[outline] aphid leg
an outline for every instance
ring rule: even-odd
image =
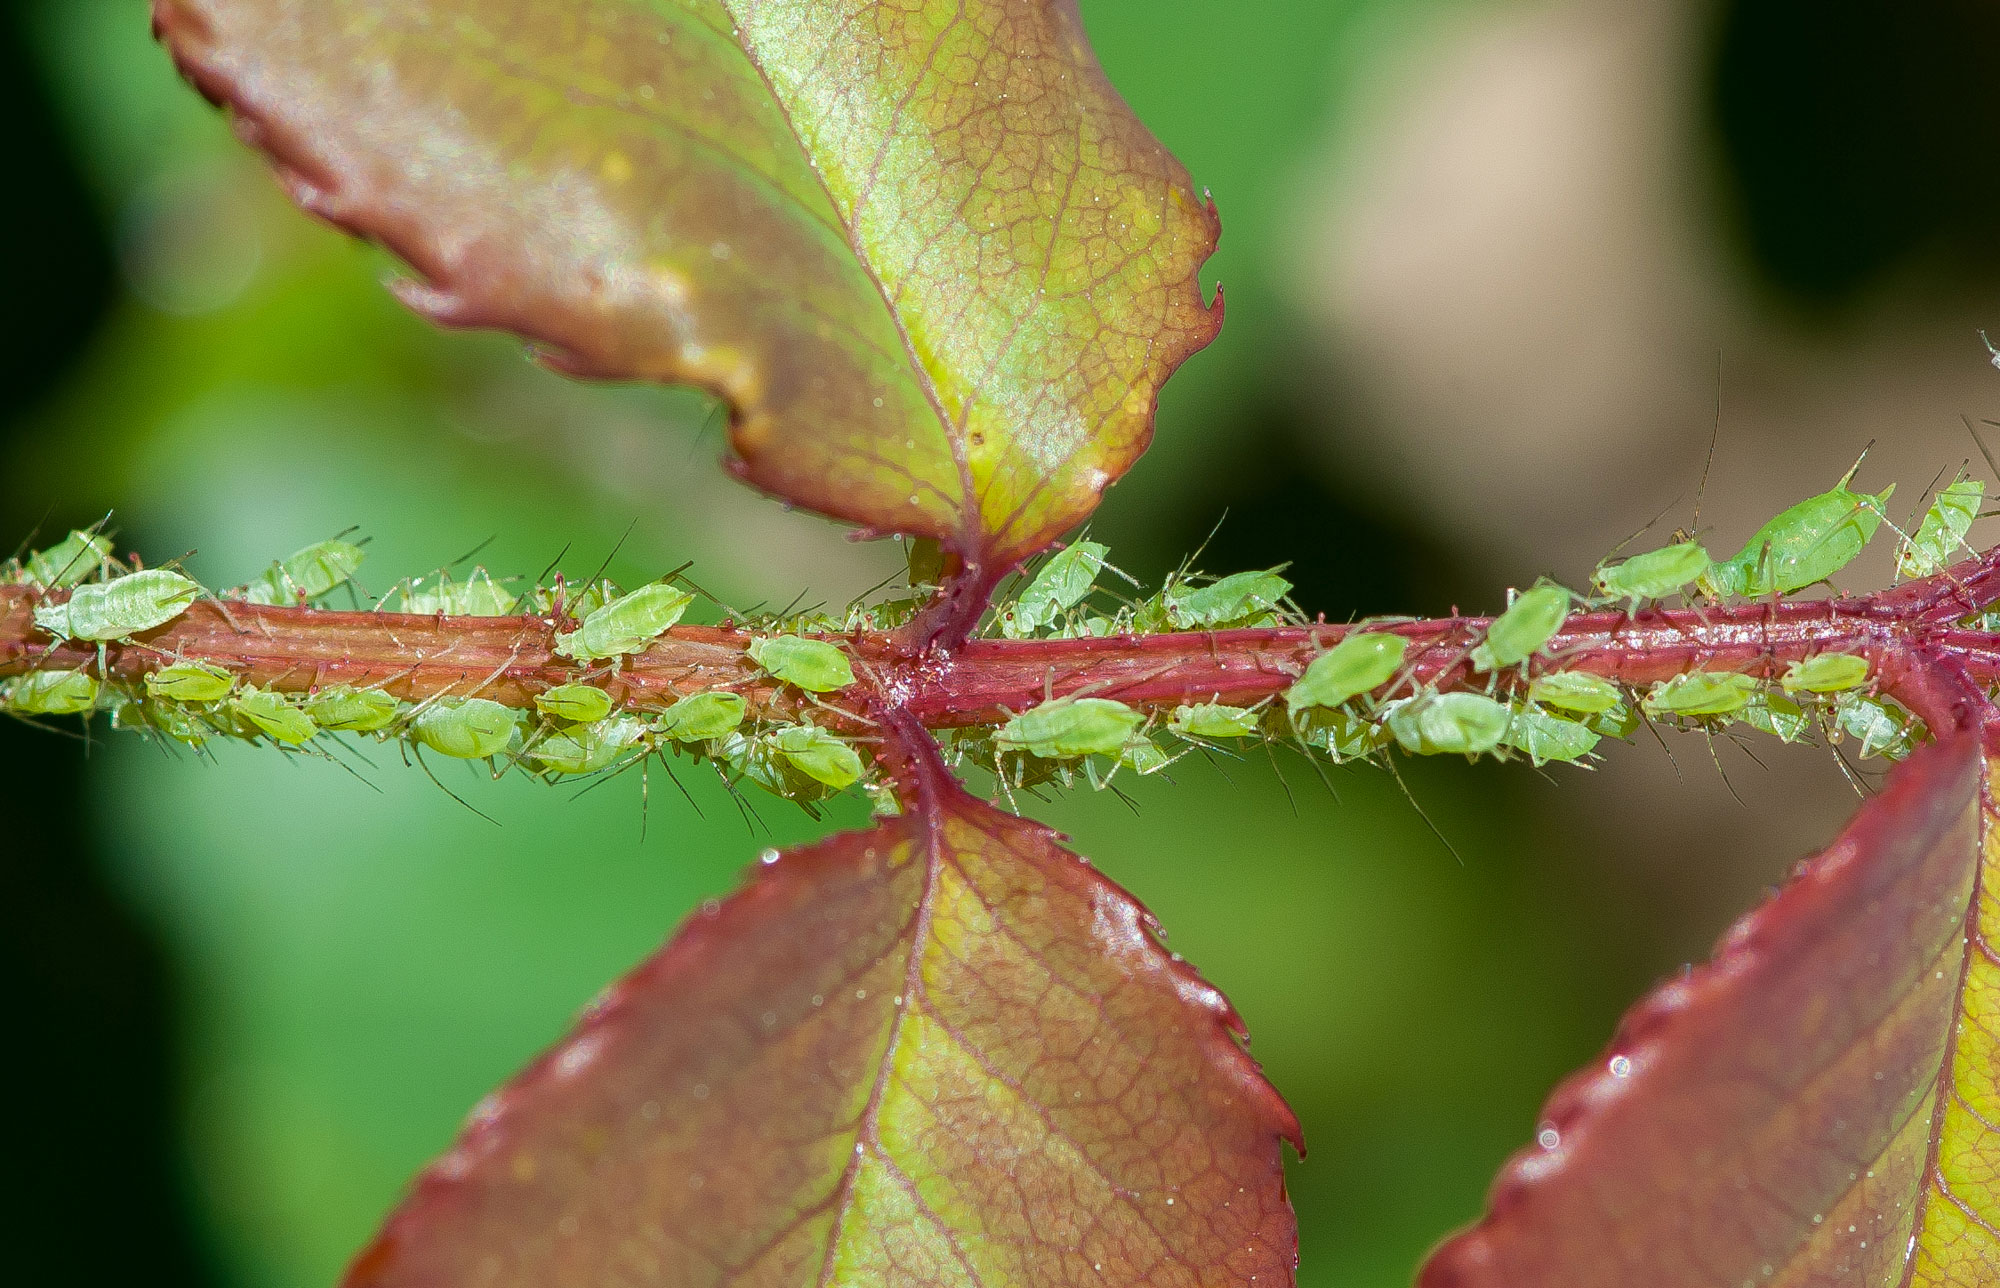
[[[412,746],[410,751],[414,754],[417,764],[431,781],[455,801],[471,812],[488,822],[498,826],[498,821],[477,808],[442,783],[429,766],[422,754],[421,748]]]
[[[1412,807],[1426,826],[1461,866],[1466,866],[1463,857],[1420,804],[1408,786],[1395,762],[1395,757],[1391,755],[1384,758],[1385,765]]]

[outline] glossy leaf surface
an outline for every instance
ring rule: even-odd
[[[771,860],[740,894],[693,919],[667,948],[609,991],[569,1039],[487,1103],[351,1272],[351,1285],[1095,1285],[1289,1284],[1297,1244],[1278,1154],[1297,1124],[1241,1047],[1241,1024],[1222,996],[1160,947],[1146,912],[1041,828],[975,802],[952,786],[931,820],[905,816]]]
[[[1919,750],[1830,847],[1724,939],[1713,962],[1663,987],[1628,1016],[1602,1064],[1571,1079],[1551,1098],[1533,1144],[1502,1172],[1486,1221],[1440,1248],[1420,1278],[1423,1288],[1739,1285],[1862,1288],[2000,1283],[2000,1049],[2000,961],[1991,948],[2000,923],[1992,880],[2000,850],[1985,828],[1983,762],[1972,738]]]
[[[504,328],[536,340],[558,365],[586,375],[698,384],[728,401],[739,473],[774,494],[876,530],[931,534],[990,564],[1029,553],[1083,517],[1147,444],[1158,385],[1220,325],[1196,278],[1219,233],[1213,210],[1102,77],[1071,0],[440,0],[155,0],[156,25],[186,72],[273,156],[301,205],[399,252],[423,277],[404,298],[446,324]]]

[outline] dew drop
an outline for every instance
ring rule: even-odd
[[[1632,1068],[1631,1060],[1622,1054],[1614,1057],[1609,1061],[1609,1071],[1612,1076],[1618,1078],[1625,1078],[1630,1075]]]
[[[778,862],[781,856],[779,851],[774,848],[766,848],[760,853],[759,858],[760,863],[767,866]]]
[[[1551,1126],[1544,1125],[1538,1132],[1536,1139],[1540,1147],[1545,1150],[1554,1150],[1561,1144],[1561,1138],[1559,1132]]]

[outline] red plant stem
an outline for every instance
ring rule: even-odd
[[[261,686],[298,693],[334,683],[381,687],[405,700],[473,693],[523,708],[543,689],[584,676],[602,682],[616,700],[639,709],[658,709],[687,694],[726,687],[773,714],[793,714],[811,701],[772,683],[744,655],[752,633],[728,627],[678,627],[618,666],[581,667],[553,653],[553,619],[424,616],[203,601],[163,628],[103,649],[107,675],[132,681],[178,657],[207,660]],[[1201,700],[1248,705],[1283,694],[1315,654],[1354,629],[1393,631],[1411,640],[1406,671],[1382,697],[1429,688],[1486,688],[1495,680],[1472,671],[1466,658],[1491,623],[1487,617],[1069,639],[977,640],[912,656],[906,632],[857,633],[844,640],[862,675],[872,722],[835,699],[820,720],[858,732],[891,710],[913,725],[935,729],[994,723],[1056,695],[1091,693],[1154,711]],[[1585,672],[1640,687],[1690,670],[1730,671],[1774,678],[1793,662],[1826,651],[1869,656],[1880,684],[1936,727],[1985,724],[1987,688],[2000,681],[2000,634],[1954,625],[2000,597],[2000,548],[1939,575],[1876,595],[1665,610],[1607,610],[1573,614],[1532,670]],[[97,668],[97,645],[55,642],[33,627],[34,587],[0,587],[0,676],[40,668]],[[1499,678],[1504,689],[1524,682],[1517,671]]]

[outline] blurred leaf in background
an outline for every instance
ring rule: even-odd
[[[14,730],[0,810],[40,827],[70,789],[82,835],[28,834],[41,869],[113,874],[73,952],[131,1012],[128,1046],[105,1045],[104,1004],[49,991],[37,1038],[105,1085],[106,1114],[68,1142],[103,1168],[156,1139],[157,1176],[120,1198],[59,1200],[18,1238],[56,1266],[120,1204],[153,1223],[166,1279],[261,1288],[326,1283],[478,1098],[559,1034],[578,1008],[765,848],[824,830],[776,801],[744,811],[708,777],[629,774],[585,795],[435,765],[441,783],[394,757],[332,763],[226,749],[213,764],[118,739],[82,749]],[[23,531],[47,512],[66,524],[118,507],[122,546],[163,558],[196,548],[190,568],[213,586],[242,582],[275,556],[354,525],[371,540],[361,580],[371,593],[477,550],[496,575],[534,575],[549,563],[637,582],[691,557],[702,582],[731,602],[845,601],[900,566],[893,544],[856,545],[725,480],[713,408],[685,393],[563,382],[496,337],[435,333],[380,289],[391,262],[302,217],[150,42],[140,0],[37,0],[21,10],[46,86],[43,174],[71,176],[65,223],[20,232],[39,304],[8,369],[9,453],[0,510]],[[1330,790],[1298,761],[1190,759],[1134,790],[1138,809],[1085,793],[1038,811],[1161,915],[1181,950],[1238,1002],[1273,1078],[1300,1112],[1313,1155],[1292,1170],[1308,1286],[1400,1283],[1438,1235],[1472,1216],[1495,1165],[1528,1135],[1545,1089],[1603,1044],[1616,1013],[1650,981],[1696,953],[1759,886],[1826,836],[1837,814],[1797,810],[1772,846],[1673,848],[1668,820],[1727,830],[1733,808],[1696,743],[1682,783],[1656,747],[1636,748],[1557,790],[1527,770],[1418,765],[1407,776],[1463,861],[1446,852],[1386,775],[1338,774]],[[1518,547],[1471,542],[1455,506],[1381,475],[1380,455],[1325,448],[1358,435],[1417,440],[1370,389],[1366,360],[1319,328],[1313,248],[1345,225],[1319,218],[1314,194],[1368,174],[1366,148],[1327,142],[1393,68],[1410,94],[1439,84],[1425,53],[1454,32],[1514,20],[1516,6],[1400,0],[1082,0],[1087,26],[1114,81],[1222,205],[1229,326],[1166,390],[1156,448],[1111,496],[1095,528],[1127,569],[1157,577],[1231,512],[1203,559],[1217,572],[1289,561],[1309,611],[1434,611],[1541,572]],[[43,882],[21,905],[22,936],[54,937],[67,895]],[[1562,529],[1559,516],[1498,496],[1523,532]],[[51,1130],[30,1169],[56,1170],[67,1138]],[[1467,416],[1448,426],[1461,439],[1488,428]],[[1613,496],[1620,521],[1652,510]]]

